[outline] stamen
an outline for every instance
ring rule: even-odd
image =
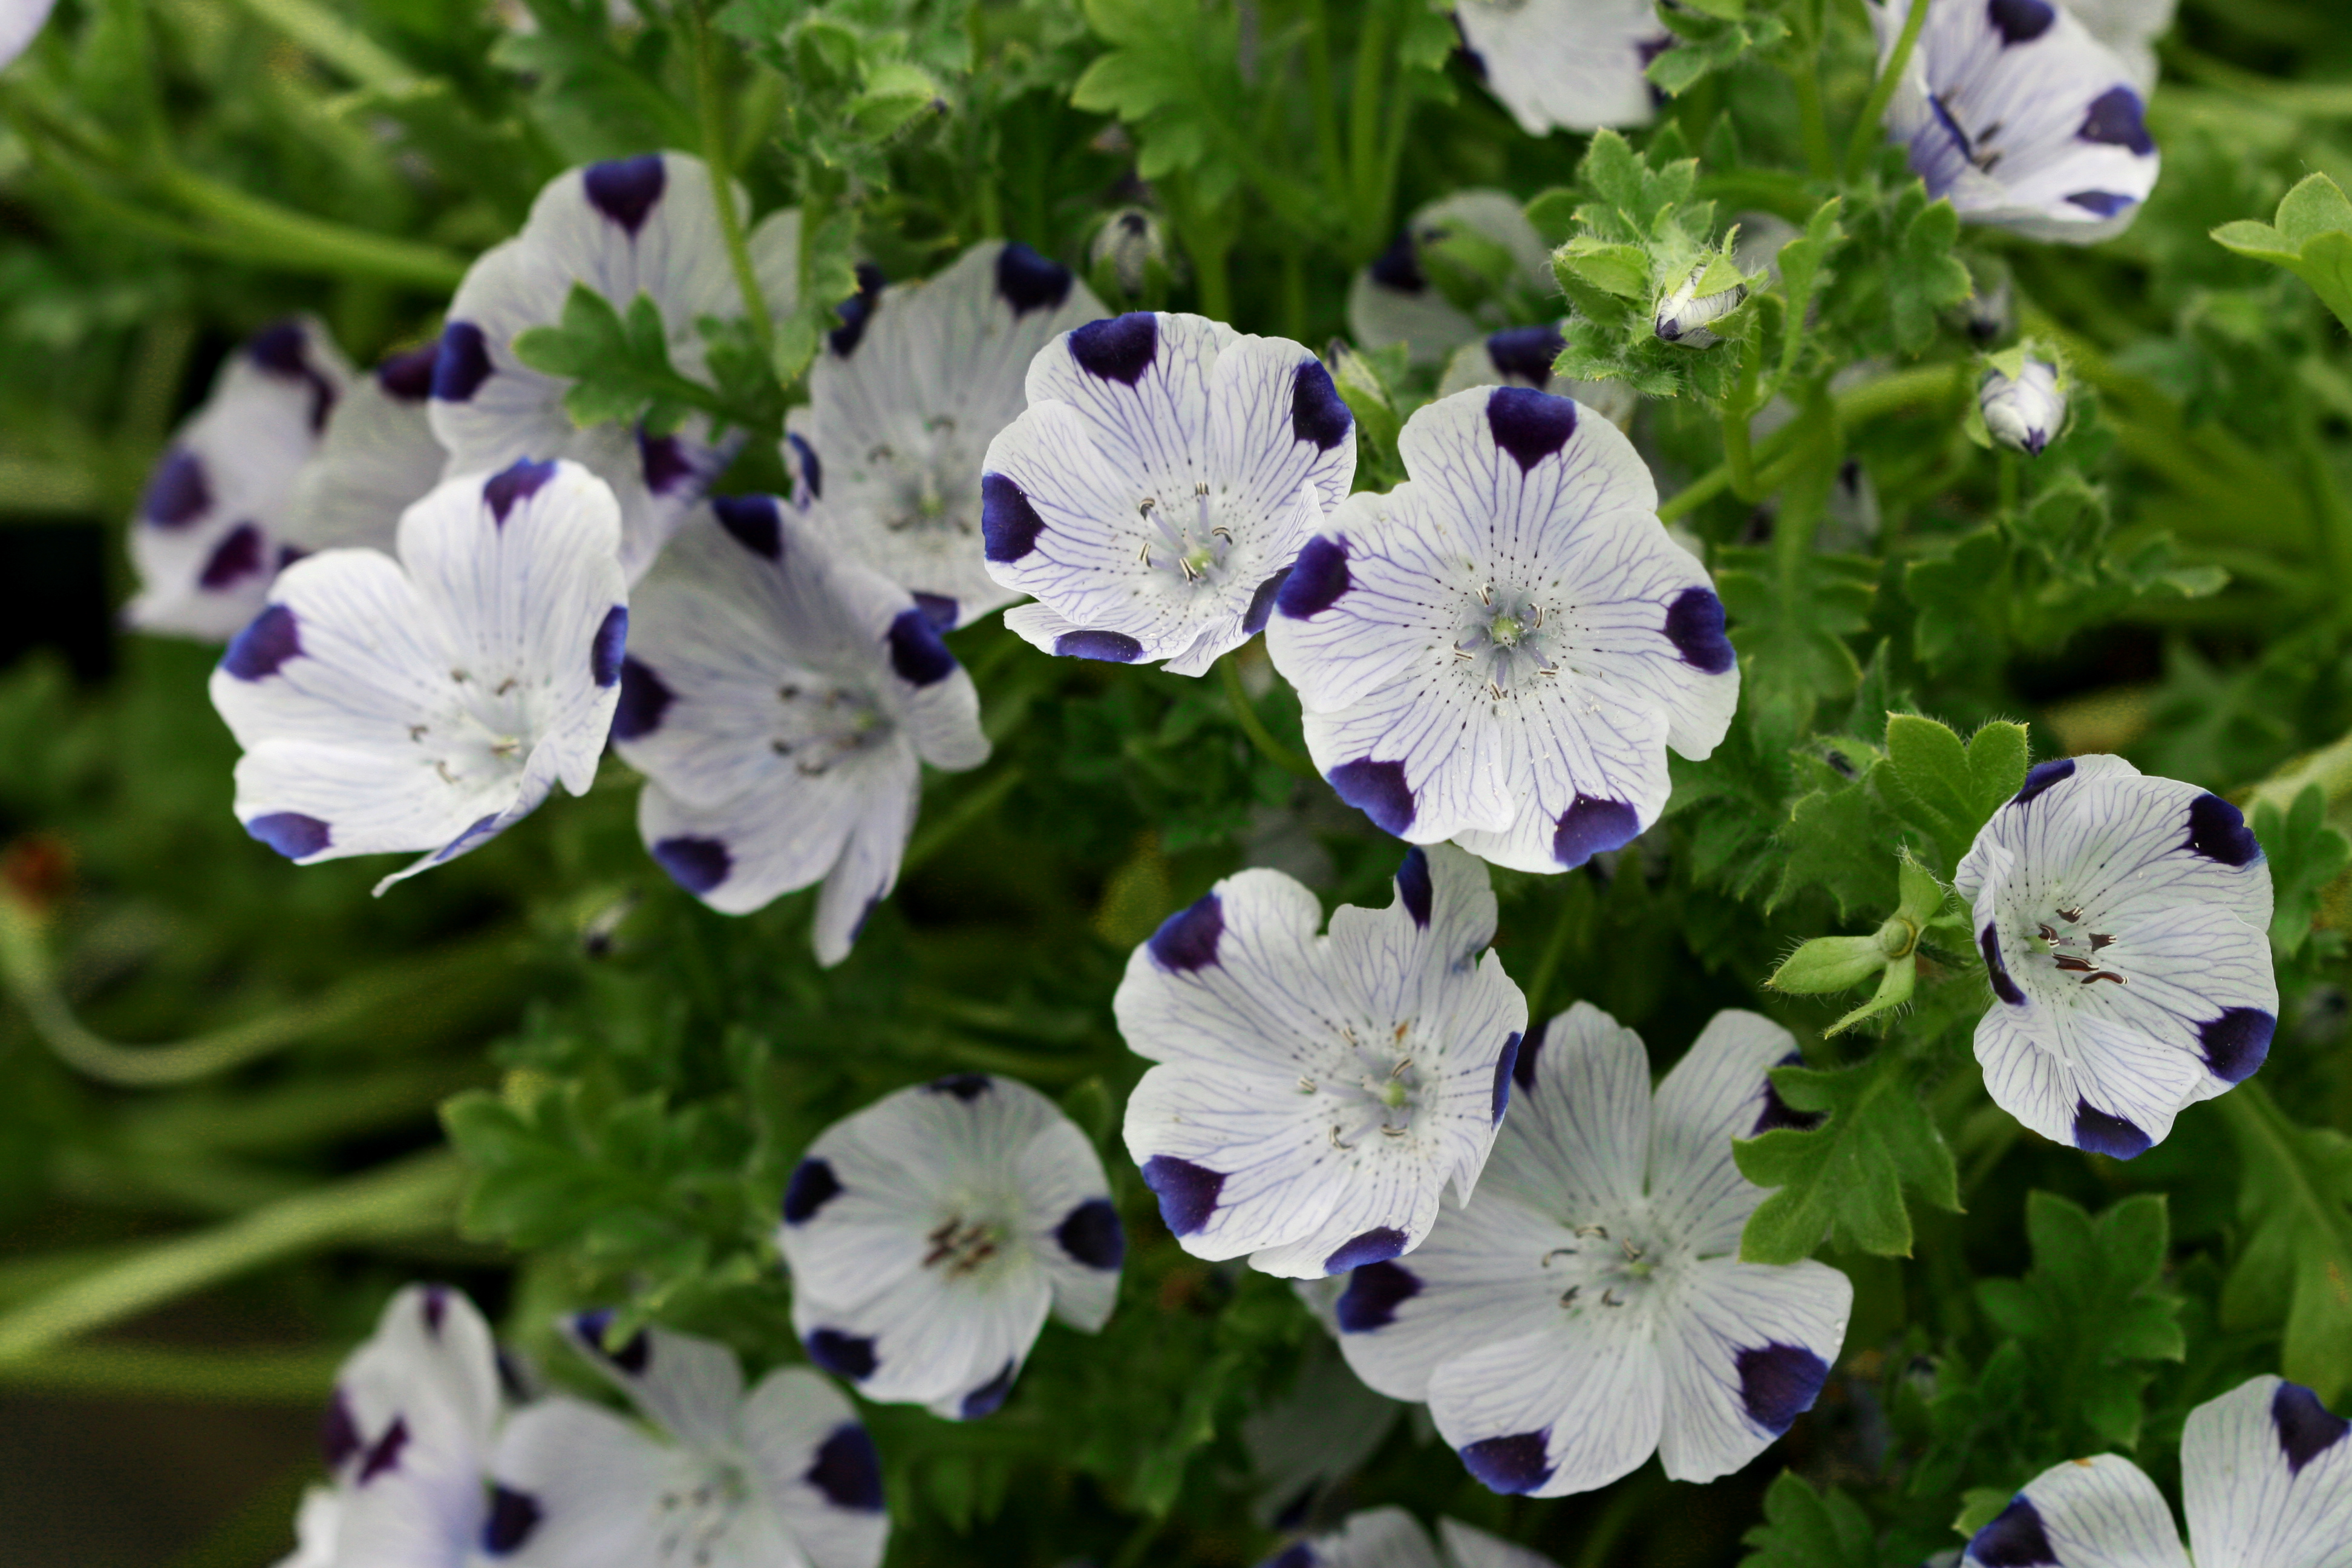
[[[1549,1267],[1553,1258],[1563,1256],[1577,1256],[1577,1249],[1564,1247],[1552,1249],[1544,1255],[1539,1263],[1539,1267]]]
[[[1158,502],[1156,496],[1145,496],[1139,504],[1139,514],[1148,517]]]
[[[2116,939],[2111,935],[2100,933],[2091,933],[2089,939],[2091,949],[2095,952],[2112,944]]]
[[[1329,1128],[1329,1142],[1335,1149],[1343,1151],[1351,1149],[1354,1145],[1349,1142],[1342,1141],[1339,1135],[1339,1128],[1335,1124]]]
[[[2069,923],[2080,923],[2083,918],[2083,910],[2079,906],[2071,910],[2061,908],[2057,911],[2061,918]]]
[[[1503,690],[1496,681],[1490,678],[1486,684],[1490,698],[1496,700],[1501,700],[1504,695]]]
[[[1571,1286],[1559,1297],[1559,1304],[1563,1307],[1574,1307],[1580,1293],[1581,1286]]]
[[[1475,655],[1456,646],[1453,650],[1455,659],[1462,661],[1475,661]]]
[[[2046,922],[2037,924],[2037,932],[2044,942],[2057,943],[2060,940],[2058,933]]]
[[[412,741],[419,740],[428,731],[429,726],[420,723],[415,723],[408,726],[408,731]]]
[[[2102,970],[2094,972],[2084,976],[2080,984],[2086,985],[2095,981],[2102,980],[2111,981],[2120,985],[2128,984],[2126,978],[2116,973]]]
[[[1233,542],[1233,535],[1228,528],[1220,525],[1211,529],[1210,532],[1213,537],[1221,538],[1230,545]]]
[[[1407,1135],[1407,1129],[1383,1124],[1381,1129],[1381,1133],[1385,1136],[1391,1138],[1402,1138]]]
[[[1573,1233],[1577,1237],[1596,1237],[1602,1240],[1609,1240],[1609,1233],[1604,1226],[1597,1224],[1576,1227]]]
[[[1604,1289],[1601,1303],[1605,1307],[1621,1307],[1625,1304],[1616,1298],[1613,1289]]]
[[[1315,1080],[1301,1075],[1297,1080],[1299,1089],[1303,1093],[1312,1094],[1318,1091],[1318,1086]]]
[[[1490,608],[1493,603],[1492,585],[1490,582],[1481,587],[1479,595],[1483,605]]]
[[[500,682],[499,686],[494,689],[493,696],[503,696],[511,690],[518,683],[517,679],[510,676]]]
[[[2053,955],[2053,963],[2059,970],[2075,973],[2090,973],[2095,968],[2088,960],[2069,954]]]
[[[1205,480],[1195,480],[1194,492],[1195,498],[1205,498],[1209,493],[1210,488]]]
[[[1149,542],[1145,541],[1141,546],[1139,558],[1141,564],[1148,569],[1151,564]]]

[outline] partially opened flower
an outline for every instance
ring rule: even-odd
[[[2181,1437],[2181,1476],[2189,1541],[2197,1568],[2344,1568],[2352,1562],[2352,1423],[2330,1413],[2310,1390],[2273,1376],[2259,1376],[2190,1412]],[[2031,1481],[2000,1515],[1972,1537],[1963,1561],[1972,1568],[2020,1568],[2032,1563],[2063,1568],[2189,1568],[2170,1509],[2152,1480],[2129,1460],[2111,1454],[2061,1463]]]
[[[2041,239],[2088,245],[2127,228],[2156,181],[2159,162],[2131,69],[2054,0],[1947,0],[1932,6],[1886,112],[1886,126],[1934,196],[1949,198],[1962,218]],[[1903,27],[1909,0],[1885,0],[1871,10],[1885,59]]]
[[[1654,821],[1669,793],[1665,751],[1703,759],[1723,737],[1736,703],[1739,676],[1707,572],[1658,523],[1653,479],[1623,434],[1572,401],[1515,386],[1460,393],[1416,411],[1399,437],[1408,481],[1388,495],[1351,495],[1305,548],[1277,596],[1267,651],[1300,695],[1312,759],[1341,796],[1385,830],[1422,844],[1451,839],[1496,863],[1530,871],[1561,870],[1629,841]]]
[[[732,1568],[804,1563],[809,1568],[877,1568],[888,1532],[879,1464],[873,1442],[846,1399],[821,1376],[802,1367],[779,1367],[746,1394],[737,1357],[723,1345],[656,1328],[644,1329],[615,1349],[604,1348],[609,1314],[591,1311],[565,1325],[571,1342],[631,1398],[644,1425],[571,1396],[554,1395],[519,1412],[507,1425],[491,1464],[494,1483],[479,1542],[489,1561],[529,1568],[637,1568],[655,1563]]]
[[[1307,889],[1276,870],[1243,870],[1168,921],[1132,954],[1113,1006],[1128,1047],[1156,1062],[1128,1101],[1125,1140],[1169,1226],[1187,1251],[1210,1260],[1246,1256],[1259,1270],[1298,1279],[1334,1273],[1412,1251],[1431,1230],[1449,1179],[1459,1203],[1468,1201],[1504,1115],[1527,1003],[1490,950],[1497,910],[1485,866],[1444,846],[1407,852],[1387,909],[1339,908],[1318,936],[1319,904]]]
[[[1997,443],[2037,458],[2064,426],[2067,405],[2056,366],[2044,359],[2026,356],[2017,364],[2015,375],[1989,363],[1979,383],[1979,407],[1988,433]]]
[[[1549,1558],[1447,1518],[1438,1521],[1444,1552],[1433,1547],[1419,1521],[1401,1508],[1386,1507],[1360,1511],[1348,1517],[1336,1531],[1291,1545],[1261,1568],[1557,1568]]]
[[[989,240],[928,283],[893,284],[880,291],[848,346],[822,353],[810,373],[810,403],[790,416],[791,447],[813,527],[835,550],[911,591],[943,628],[965,623],[1019,597],[992,580],[982,554],[982,461],[991,443],[1025,407],[1024,379],[1034,358],[1058,335],[1107,314],[1100,303],[1067,269],[1017,243]]]
[[[749,913],[786,892],[823,880],[813,938],[821,963],[843,958],[871,910],[891,890],[919,802],[922,764],[968,770],[988,757],[974,687],[911,595],[870,570],[836,555],[799,515],[768,497],[721,498],[696,517],[638,589],[613,737],[623,757],[648,777],[637,816],[649,852],[679,884],[724,913]]]
[[[989,574],[1006,590],[1034,595],[1039,602],[1007,612],[1005,624],[1034,646],[1060,656],[1164,664],[1171,672],[1196,676],[1262,628],[1282,574],[1351,482],[1356,457],[1353,418],[1319,359],[1289,340],[1246,336],[1201,316],[1136,312],[1082,326],[1036,354],[1027,378],[1028,408],[990,445],[982,482],[984,551]]]
[[[1528,1039],[1512,1070],[1520,1099],[1502,1131],[1477,1196],[1459,1214],[1446,1215],[1411,1258],[1357,1268],[1337,1307],[1342,1352],[1370,1384],[1397,1398],[1427,1402],[1439,1431],[1477,1479],[1496,1491],[1553,1496],[1594,1489],[1633,1471],[1656,1452],[1670,1479],[1706,1481],[1746,1466],[1811,1405],[1841,1346],[1853,1296],[1846,1276],[1815,1260],[1774,1267],[1738,1261],[1740,1229],[1767,1194],[1736,1169],[1731,1142],[1797,1121],[1770,1087],[1767,1069],[1796,1060],[1789,1032],[1750,1012],[1719,1013],[1652,1095],[1647,1056],[1638,1036],[1581,1002]]]
[[[1575,400],[1599,413],[1622,429],[1629,428],[1641,402],[1640,395],[1623,381],[1586,382],[1555,375],[1552,366],[1565,347],[1565,336],[1559,324],[1542,324],[1498,331],[1461,346],[1448,362],[1436,391],[1441,399],[1475,387],[1500,385],[1521,386]]]
[[[1087,1136],[1043,1095],[1013,1079],[964,1073],[898,1091],[824,1131],[794,1170],[785,1194],[778,1242],[792,1272],[794,1325],[817,1365],[854,1382],[868,1399],[922,1403],[942,1416],[969,1419],[992,1414],[1004,1402],[1049,1313],[1087,1333],[1098,1330],[1113,1311],[1126,1244],[1101,1163]]]
[[[1506,301],[1514,293],[1538,300],[1556,297],[1547,246],[1529,222],[1518,200],[1504,192],[1475,189],[1456,192],[1417,211],[1386,252],[1355,275],[1348,300],[1349,331],[1360,346],[1370,351],[1404,342],[1414,363],[1441,364],[1456,346],[1508,323]]]
[[[574,463],[519,463],[493,476],[449,480],[409,510],[399,526],[399,561],[370,549],[333,550],[301,560],[279,575],[263,609],[230,645],[211,679],[211,698],[245,752],[236,772],[236,814],[251,836],[299,863],[401,850],[430,853],[380,882],[378,889],[479,846],[535,808],[559,781],[577,795],[593,782],[614,709],[629,612],[617,559],[618,510],[605,486]]]
[[[348,365],[318,322],[299,318],[278,323],[251,338],[223,367],[205,403],[174,434],[150,478],[128,541],[142,588],[124,611],[128,624],[142,630],[224,641],[252,618],[290,552],[287,530],[297,476],[318,447],[321,433],[352,375]]]
[[[2186,1105],[2223,1093],[2262,1067],[2275,1026],[2278,995],[2268,938],[2273,891],[2263,851],[2236,806],[2190,784],[2144,776],[2119,757],[2094,755],[2039,763],[2015,798],[1994,813],[1955,872],[1955,889],[1969,902],[1995,998],[1975,1032],[1975,1050],[1992,1100],[2030,1129],[2054,1141],[2128,1160],[2164,1138]]]
[[[631,581],[641,575],[740,443],[740,432],[717,437],[707,416],[696,415],[669,435],[613,422],[578,428],[563,405],[571,382],[529,367],[516,355],[515,340],[529,329],[557,325],[574,286],[584,285],[625,314],[642,292],[661,312],[672,367],[691,379],[707,381],[707,344],[697,324],[702,318],[740,318],[747,309],[727,255],[709,167],[693,156],[669,152],[571,169],[541,190],[522,232],[478,258],[451,302],[434,371],[430,416],[433,429],[448,451],[447,477],[494,469],[521,458],[577,460],[612,486],[623,520],[622,563]],[[797,210],[771,214],[748,238],[760,287],[773,314],[785,317],[794,307],[799,229]]]
[[[296,477],[285,531],[288,541],[302,553],[353,545],[394,551],[401,515],[438,483],[448,455],[431,428],[426,410],[437,346],[429,345],[389,356],[370,374],[354,379],[334,408],[317,448]]]
[[[1555,129],[1580,131],[1647,123],[1661,99],[1644,75],[1648,64],[1674,43],[1674,36],[1660,23],[1654,0],[1456,0],[1453,15],[1471,67],[1528,134],[1541,136]]]

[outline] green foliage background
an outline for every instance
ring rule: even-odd
[[[0,1384],[307,1402],[398,1280],[460,1280],[561,1377],[550,1315],[588,1302],[724,1339],[758,1364],[798,1358],[770,1232],[784,1172],[819,1128],[897,1086],[963,1068],[1012,1073],[1055,1096],[1102,1146],[1132,1241],[1118,1313],[1098,1339],[1051,1327],[1006,1410],[972,1426],[874,1408],[897,1525],[891,1563],[1242,1564],[1279,1544],[1271,1417],[1300,1388],[1328,1415],[1319,1449],[1371,1452],[1309,1500],[1312,1520],[1378,1501],[1454,1514],[1577,1563],[1916,1563],[2052,1461],[2108,1448],[2171,1483],[2186,1410],[2263,1371],[2352,1402],[2352,1062],[2345,1042],[2345,820],[2352,816],[2352,364],[2343,325],[2352,217],[2305,175],[2352,184],[2352,39],[2333,0],[2186,0],[2148,114],[2165,174],[2132,230],[2090,251],[1965,231],[1859,119],[1875,61],[1857,0],[1707,0],[1675,14],[1658,122],[1629,135],[1527,137],[1475,83],[1427,0],[646,0],[616,28],[601,0],[529,0],[530,33],[468,0],[67,0],[0,97],[0,508],[20,529],[103,530],[111,567],[147,464],[234,341],[293,307],[318,311],[359,360],[425,339],[469,257],[514,230],[540,184],[571,163],[673,146],[717,156],[770,208],[803,208],[803,312],[738,347],[710,400],[772,431],[861,256],[912,278],[1001,233],[1078,266],[1109,209],[1148,199],[1171,243],[1134,304],[1194,310],[1318,346],[1344,334],[1348,282],[1422,203],[1470,185],[1527,198],[1577,315],[1563,368],[1631,381],[1667,510],[1709,552],[1745,668],[1740,716],[1710,762],[1676,763],[1668,818],[1612,866],[1543,879],[1499,871],[1502,955],[1541,1016],[1586,998],[1642,1031],[1663,1070],[1718,1006],[1760,1006],[1805,1041],[1781,1093],[1829,1120],[1743,1146],[1743,1169],[1778,1191],[1747,1237],[1751,1257],[1827,1256],[1858,1289],[1846,1354],[1819,1408],[1748,1473],[1695,1489],[1645,1469],[1598,1495],[1539,1503],[1486,1494],[1415,1418],[1326,1394],[1337,1357],[1286,1284],[1181,1253],[1118,1143],[1118,1110],[1141,1069],[1113,1032],[1108,1001],[1128,949],[1216,878],[1277,843],[1322,865],[1326,901],[1381,901],[1399,848],[1289,770],[1297,706],[1251,649],[1239,688],[1039,656],[992,622],[955,634],[998,751],[982,771],[931,781],[902,888],[836,971],[809,960],[806,895],[729,921],[675,890],[642,854],[627,770],[379,902],[371,865],[291,868],[246,838],[227,812],[234,748],[202,694],[209,648],[123,637],[108,677],[78,681],[41,651],[0,670]],[[2030,759],[2097,750],[2246,801],[2277,879],[2283,1022],[2267,1069],[2128,1165],[2044,1144],[1986,1100],[1969,1046],[1986,990],[1941,879]],[[2038,461],[1981,451],[1964,433],[1978,363],[1953,307],[2005,275],[2023,328],[2069,358],[2074,421]],[[1649,337],[1649,300],[1754,212],[1799,226],[1780,273],[1698,353]],[[191,1292],[299,1328],[299,1342],[230,1352],[142,1338],[139,1316]],[[1394,482],[1393,429],[1433,386],[1390,355],[1345,369],[1369,486]],[[584,416],[629,416],[664,395],[615,321],[580,321]],[[1763,984],[1802,941],[1881,932],[1896,961],[1843,996]],[[173,1086],[123,1086],[124,1057],[72,1033],[65,1005],[111,1041],[191,1040],[224,1068]],[[1873,536],[1822,529],[1846,463],[1871,476],[1884,523]],[[1561,313],[1471,268],[1461,284],[1504,321]],[[225,1536],[195,1561],[257,1561],[283,1547],[277,1520]],[[779,482],[760,444],[722,489]],[[1752,442],[1748,416],[1777,394],[1792,417]]]

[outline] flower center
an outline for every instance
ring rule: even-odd
[[[1660,1247],[1636,1225],[1621,1221],[1615,1225],[1595,1222],[1572,1226],[1573,1240],[1545,1254],[1539,1267],[1557,1275],[1563,1287],[1559,1298],[1560,1307],[1572,1313],[1592,1310],[1612,1312],[1641,1305],[1652,1292],[1663,1287],[1671,1271]]]
[[[436,721],[410,723],[407,733],[445,784],[462,788],[482,788],[504,782],[521,772],[533,742],[534,724],[530,710],[530,688],[518,676],[506,676],[488,683],[460,667],[448,671],[457,697]]]
[[[1150,525],[1138,558],[1144,566],[1179,579],[1184,587],[1221,587],[1227,580],[1226,562],[1235,542],[1231,530],[1223,524],[1208,482],[1195,480],[1189,508],[1154,494],[1142,497],[1138,504],[1139,514]]]
[[[735,1519],[751,1497],[751,1489],[742,1469],[731,1462],[713,1460],[698,1474],[665,1490],[659,1498],[658,1561],[666,1566],[701,1568],[719,1560]]]
[[[1368,1043],[1352,1026],[1342,1026],[1331,1063],[1320,1079],[1302,1076],[1297,1080],[1300,1093],[1321,1097],[1329,1118],[1328,1140],[1335,1149],[1351,1150],[1366,1140],[1402,1141],[1411,1136],[1427,1082],[1409,1021],[1397,1025],[1386,1039]]]
[[[940,1268],[948,1279],[962,1279],[975,1275],[1003,1255],[1006,1235],[1004,1227],[987,1220],[969,1219],[960,1215],[948,1217],[927,1235],[928,1248],[922,1267]]]
[[[969,482],[969,472],[978,467],[962,449],[952,416],[938,416],[927,420],[919,442],[904,448],[884,442],[867,453],[869,462],[887,470],[885,527],[893,533],[916,532],[970,536],[975,533],[976,487]]]
[[[2129,984],[2126,976],[2104,966],[2106,961],[2098,956],[2116,942],[2113,935],[2090,930],[2083,908],[2058,907],[2054,911],[2054,921],[2037,922],[2031,944],[2032,950],[2048,957],[2055,972],[2073,976],[2084,986],[2105,980],[2121,986]]]
[[[786,679],[776,688],[780,706],[770,747],[776,756],[793,758],[797,771],[804,776],[819,776],[844,761],[885,743],[895,726],[872,694],[819,678],[798,677]]]
[[[1459,632],[1452,646],[1454,668],[1474,689],[1481,688],[1493,701],[1515,694],[1537,680],[1557,679],[1560,668],[1547,651],[1547,623],[1552,619],[1550,607],[1522,589],[1488,584],[1464,599],[1458,622]]]

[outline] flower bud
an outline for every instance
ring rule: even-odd
[[[1142,293],[1153,265],[1168,268],[1167,244],[1158,216],[1143,206],[1130,205],[1113,210],[1097,231],[1088,251],[1089,272],[1098,272],[1106,268],[1122,293],[1131,296]]]
[[[2038,457],[2063,426],[2066,413],[2066,400],[2059,385],[2056,367],[2046,361],[2027,357],[2014,378],[1995,366],[1988,368],[1979,384],[1979,405],[1988,435],[2001,445]]]
[[[1701,293],[1708,275],[1721,261],[1726,269],[1732,269],[1721,258],[1712,258],[1694,267],[1681,285],[1659,300],[1654,314],[1654,334],[1662,341],[1696,350],[1710,347],[1721,340],[1706,326],[1739,306],[1748,295],[1744,280]]]
[[[1883,970],[1890,957],[1876,936],[1821,937],[1806,942],[1791,954],[1766,982],[1770,988],[1794,994],[1821,994],[1848,989]]]

